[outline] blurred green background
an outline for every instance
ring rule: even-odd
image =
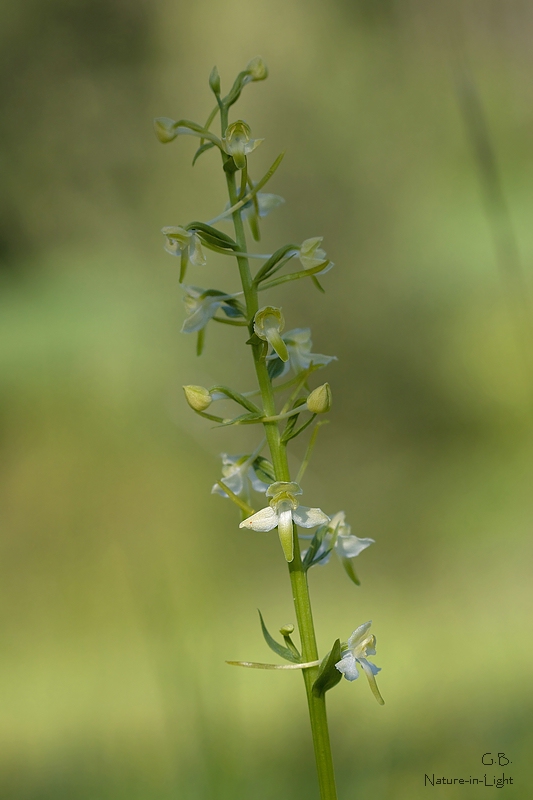
[[[276,536],[239,532],[235,508],[209,491],[220,470],[219,452],[244,452],[256,442],[251,428],[214,430],[185,407],[180,385],[230,383],[244,391],[254,386],[238,328],[209,329],[205,357],[194,357],[195,338],[179,335],[183,314],[176,262],[163,251],[160,227],[216,216],[226,203],[219,160],[212,151],[190,168],[195,141],[185,138],[163,148],[152,135],[153,116],[204,120],[213,105],[206,78],[216,62],[225,86],[258,53],[271,67],[268,81],[248,87],[235,110],[265,142],[253,157],[255,177],[284,149],[287,157],[269,187],[287,201],[265,221],[261,251],[320,234],[337,267],[324,278],[325,297],[307,281],[271,293],[270,301],[283,304],[288,328],[312,325],[315,351],[340,357],[326,372],[335,396],[330,425],[322,432],[304,484],[305,502],[331,513],[344,508],[356,534],[377,540],[358,560],[361,588],[350,585],[336,561],[310,575],[321,651],[372,617],[385,707],[377,706],[364,681],[342,683],[329,697],[334,750],[341,798],[486,797],[485,787],[424,787],[424,772],[459,777],[511,774],[516,782],[499,796],[531,797],[531,671],[532,387],[518,340],[522,334],[496,258],[476,163],[457,101],[453,75],[458,53],[466,54],[486,115],[525,275],[519,294],[531,291],[533,159],[532,6],[520,0],[430,4],[419,0],[270,1],[4,0],[0,8],[0,164],[2,498],[0,783],[5,800],[172,800],[317,797],[301,675],[231,669],[224,659],[268,660],[255,609],[260,607],[271,630],[294,619],[287,575]],[[222,258],[213,256],[189,281],[231,290],[237,286]],[[512,764],[502,770],[480,764],[484,752],[505,752]],[[293,464],[303,452],[298,439]]]

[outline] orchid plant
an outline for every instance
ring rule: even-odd
[[[209,221],[163,227],[166,251],[179,259],[179,282],[183,290],[186,316],[181,332],[197,334],[197,355],[203,351],[207,326],[217,323],[242,327],[255,369],[258,387],[244,393],[223,385],[208,388],[195,385],[184,386],[185,398],[194,412],[222,426],[254,425],[262,429],[256,448],[250,453],[222,456],[222,474],[211,491],[236,504],[241,513],[240,529],[263,532],[277,530],[284,558],[288,566],[301,645],[299,649],[291,638],[295,626],[290,625],[280,628],[283,644],[271,636],[260,614],[261,629],[267,644],[286,664],[227,661],[232,665],[268,669],[300,669],[303,675],[309,711],[321,799],[330,800],[337,798],[324,696],[344,677],[349,681],[357,679],[360,665],[379,704],[384,704],[374,679],[379,669],[366,658],[375,654],[375,637],[368,634],[370,621],[358,626],[346,642],[336,639],[326,656],[319,658],[312,616],[307,574],[313,566],[326,564],[335,551],[352,583],[359,584],[352,561],[374,541],[353,535],[342,510],[330,516],[317,507],[300,506],[301,484],[323,421],[316,418],[331,409],[332,393],[328,382],[311,389],[310,381],[316,371],[329,365],[336,357],[313,353],[310,328],[296,328],[284,333],[285,321],[280,308],[259,302],[265,291],[291,281],[309,279],[319,291],[324,291],[318,279],[334,267],[322,246],[322,236],[310,237],[300,244],[288,243],[271,254],[249,253],[244,226],[245,220],[255,241],[260,241],[260,221],[285,202],[280,196],[260,192],[281,164],[282,153],[259,180],[252,179],[249,160],[263,139],[254,139],[249,125],[241,119],[229,123],[229,113],[247,84],[264,80],[269,73],[261,58],[255,58],[239,73],[227,95],[223,96],[217,67],[213,69],[208,82],[217,102],[203,125],[187,120],[155,119],[155,132],[160,142],[168,143],[185,134],[200,139],[192,164],[211,148],[219,151],[229,199],[226,209]],[[243,290],[236,293],[184,284],[189,269],[200,272],[206,261],[206,250],[235,260]],[[287,457],[287,444],[298,436],[310,433],[307,448],[296,479],[291,478]],[[211,405],[220,400],[232,400],[240,409],[230,419],[213,413]],[[216,224],[232,221],[234,236],[224,233]],[[210,128],[218,115],[222,134],[218,137]],[[310,540],[304,552],[300,547],[300,538]],[[256,271],[251,269],[251,260],[262,262]],[[292,259],[298,259],[300,267],[290,270]],[[300,528],[315,531],[309,534],[299,533]]]

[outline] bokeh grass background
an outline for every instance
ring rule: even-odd
[[[179,335],[183,314],[175,260],[163,252],[160,227],[215,216],[226,202],[217,154],[208,153],[191,169],[194,141],[185,138],[163,148],[152,135],[153,116],[204,120],[212,105],[206,78],[216,62],[225,87],[252,57],[260,53],[271,68],[268,81],[247,88],[236,110],[265,142],[252,158],[256,177],[285,149],[286,159],[270,185],[287,203],[265,220],[262,251],[319,234],[337,267],[325,277],[325,297],[303,281],[270,296],[284,307],[288,328],[312,325],[315,351],[340,357],[327,371],[335,395],[331,423],[321,434],[304,486],[306,501],[331,513],[343,507],[356,533],[377,540],[358,560],[361,588],[350,585],[337,562],[310,574],[321,651],[371,617],[377,637],[383,708],[378,707],[364,682],[343,683],[329,696],[332,734],[341,798],[486,797],[484,786],[424,787],[424,773],[457,777],[510,774],[515,783],[500,790],[502,797],[531,797],[531,726],[532,385],[525,366],[533,342],[525,340],[496,257],[475,158],[458,104],[453,75],[458,53],[466,59],[485,112],[523,270],[520,296],[531,293],[533,174],[532,6],[519,0],[427,3],[421,0],[161,1],[135,0],[5,0],[0,9],[1,181],[0,187],[2,476],[0,780],[5,800],[262,800],[317,797],[301,675],[230,669],[227,658],[269,660],[256,618],[259,606],[272,630],[294,618],[287,576],[276,536],[242,533],[234,507],[209,491],[220,470],[219,452],[245,452],[255,441],[251,428],[214,430],[185,406],[180,385],[225,383],[252,389],[252,375],[238,329],[209,330],[205,356],[196,359],[193,338]],[[224,259],[213,256],[190,282],[232,290],[237,284]],[[483,752],[504,752],[513,763],[503,769],[480,764]]]

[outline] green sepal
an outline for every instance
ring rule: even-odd
[[[196,152],[193,158],[192,162],[192,166],[194,166],[197,160],[202,154],[215,146],[213,142],[207,142],[199,147]]]
[[[350,579],[355,585],[360,586],[360,581],[356,574],[353,566],[352,559],[344,557],[341,557],[341,561],[346,573]]]
[[[334,544],[325,552],[321,554],[319,558],[316,558],[325,537],[328,531],[328,525],[321,525],[316,531],[310,543],[302,563],[305,571],[314,565],[319,563],[332,551]]]
[[[270,634],[266,627],[260,610],[258,608],[262,632],[266,643],[272,651],[284,659],[293,663],[300,663],[300,658],[297,658],[293,652],[289,648],[282,645],[275,640]]]
[[[318,675],[312,687],[313,694],[318,697],[323,697],[325,693],[339,683],[342,678],[342,674],[335,666],[341,659],[341,648],[339,639],[337,639],[334,644],[329,654],[325,657],[320,666]]]
[[[259,455],[253,462],[252,466],[257,477],[265,483],[271,484],[276,481],[275,471],[273,465],[265,458]]]

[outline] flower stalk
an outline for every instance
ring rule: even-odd
[[[258,669],[301,670],[305,686],[321,800],[337,800],[337,796],[326,711],[325,693],[340,682],[343,673],[350,682],[358,678],[357,664],[363,668],[377,702],[383,702],[374,678],[379,670],[366,657],[375,653],[375,636],[366,634],[370,623],[357,628],[342,649],[338,638],[327,656],[319,658],[311,605],[307,574],[312,565],[326,563],[335,548],[352,582],[358,583],[351,561],[374,540],[356,538],[345,523],[344,512],[338,512],[332,519],[319,508],[300,505],[298,498],[302,491],[298,482],[292,481],[287,456],[287,443],[314,425],[297,481],[303,478],[322,422],[315,423],[315,417],[330,411],[332,398],[329,382],[310,390],[307,382],[315,370],[326,366],[336,358],[312,353],[311,330],[305,327],[282,334],[285,322],[280,308],[259,303],[259,293],[284,283],[309,277],[322,292],[316,276],[326,274],[334,265],[321,247],[323,236],[306,239],[301,245],[287,244],[271,255],[252,254],[248,249],[244,221],[248,223],[254,240],[259,241],[259,220],[285,201],[276,195],[259,193],[281,164],[282,153],[259,181],[251,180],[249,158],[263,139],[252,139],[250,126],[242,120],[229,123],[229,111],[248,83],[264,80],[269,72],[261,58],[256,58],[238,75],[229,93],[222,98],[220,77],[215,67],[208,82],[218,102],[204,126],[185,120],[157,119],[154,127],[161,143],[167,143],[184,134],[201,138],[193,162],[211,147],[219,148],[228,194],[228,208],[207,223],[197,222],[164,228],[167,252],[180,258],[180,284],[188,267],[201,270],[206,261],[201,247],[236,259],[242,290],[236,294],[184,285],[187,316],[181,332],[198,334],[197,354],[203,350],[206,328],[210,321],[247,327],[258,389],[245,393],[222,385],[208,389],[195,385],[184,386],[186,400],[195,413],[226,426],[238,424],[262,424],[265,438],[249,455],[222,456],[222,478],[216,481],[211,491],[233,501],[244,515],[239,528],[264,532],[277,529],[284,557],[287,563],[302,653],[291,639],[294,625],[282,626],[283,645],[270,636],[260,613],[262,633],[269,648],[290,663],[285,665],[242,661],[227,661],[233,665]],[[242,406],[248,412],[230,420],[205,412],[212,402],[225,398]],[[300,548],[298,528],[317,528],[303,557]],[[297,255],[304,270],[272,277]],[[251,498],[252,491],[265,494],[270,501],[256,513]],[[230,217],[233,224],[234,239],[212,226]],[[294,389],[277,410],[276,394],[294,386]],[[221,138],[207,129],[220,113]],[[252,275],[250,258],[266,262]],[[275,380],[292,370],[295,377],[277,385]],[[303,411],[311,415],[297,428],[298,417]],[[270,461],[261,455],[266,440]],[[257,406],[250,397],[261,397]]]

